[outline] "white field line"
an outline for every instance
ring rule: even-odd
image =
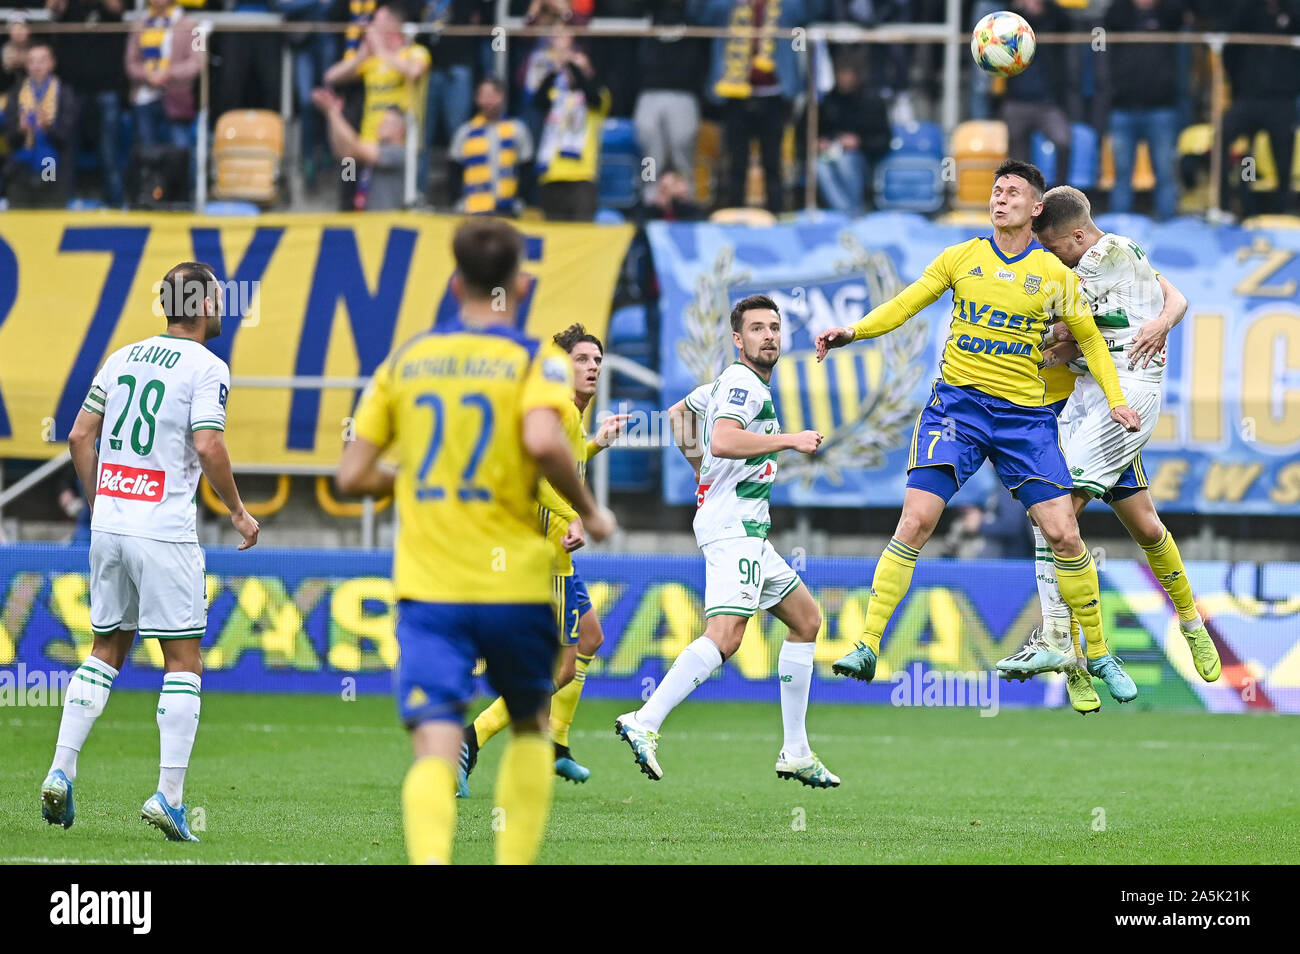
[[[50,865],[69,864],[98,865],[274,865],[306,864],[313,865],[325,865],[329,862],[280,862],[233,860],[169,859],[129,859],[31,856],[0,856],[0,864],[46,864]]]

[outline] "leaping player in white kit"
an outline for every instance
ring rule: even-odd
[[[669,410],[678,446],[697,474],[698,508],[693,522],[698,544],[706,557],[705,634],[688,645],[642,708],[618,717],[615,732],[628,743],[642,772],[654,781],[664,777],[656,756],[660,728],[667,715],[739,649],[749,618],[759,609],[768,610],[790,629],[777,660],[785,740],[776,764],[777,777],[796,780],[811,787],[835,787],[840,782],[809,747],[805,724],[816,639],[822,623],[821,613],[806,586],[766,539],[770,528],[769,503],[780,450],[814,454],[823,438],[816,430],[783,436],[771,400],[769,381],[781,347],[781,322],[777,305],[768,296],[752,295],[736,304],[729,318],[740,357],[712,383],[698,387]],[[696,418],[703,417],[703,445],[694,439]]]
[[[1104,397],[1066,328],[1055,328],[1059,343],[1048,350],[1049,360],[1072,359],[1071,368],[1082,372],[1060,416],[1060,438],[1075,485],[1073,498],[1078,513],[1096,496],[1107,502],[1143,550],[1153,572],[1174,603],[1197,673],[1207,682],[1214,682],[1222,672],[1219,654],[1198,611],[1178,547],[1157,514],[1141,465],[1140,452],[1153,432],[1160,412],[1165,364],[1164,338],[1186,309],[1186,300],[1156,272],[1138,245],[1126,236],[1102,232],[1092,219],[1088,197],[1072,187],[1058,186],[1044,194],[1042,211],[1032,224],[1039,242],[1079,274],[1081,288],[1113,355],[1124,392],[1144,423],[1138,432],[1126,432],[1109,420]],[[1051,560],[1036,564],[1044,621],[1023,649],[996,663],[1006,677],[1023,679],[1045,671],[1066,671],[1071,702],[1080,713],[1095,711],[1101,704],[1087,676],[1071,664],[1074,651],[1069,609],[1061,598]],[[1167,308],[1167,292],[1177,300]],[[1037,546],[1044,546],[1036,527]]]
[[[244,550],[256,544],[260,525],[243,507],[223,437],[230,381],[229,368],[203,344],[221,333],[221,291],[210,265],[185,261],[169,271],[159,288],[167,332],[114,351],[95,377],[69,437],[71,456],[93,512],[90,551],[90,614],[94,638],[91,653],[68,685],[53,763],[41,789],[42,816],[68,829],[74,822],[73,786],[79,753],[106,702],[135,636],[158,639],[166,668],[157,710],[161,752],[158,790],[142,806],[142,817],[173,841],[199,841],[190,831],[182,798],[184,779],[199,722],[201,673],[200,645],[207,619],[205,560],[197,541],[195,497],[201,470],[227,507]]]

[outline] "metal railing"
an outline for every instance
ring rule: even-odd
[[[563,30],[577,38],[599,39],[656,36],[671,40],[725,38],[747,33],[753,37],[781,37],[799,45],[798,52],[810,53],[814,44],[843,45],[941,45],[943,49],[939,122],[947,134],[959,123],[963,72],[973,67],[962,59],[969,42],[968,26],[961,21],[961,0],[946,0],[944,23],[899,24],[870,28],[844,24],[815,24],[792,31],[768,27],[745,30],[728,27],[651,26],[642,21],[597,19],[582,27],[565,26]],[[1221,141],[1228,96],[1223,54],[1226,44],[1300,47],[1300,36],[1187,32],[1107,32],[1105,43],[1178,44],[1205,47],[1211,70],[1210,118],[1216,142],[1211,154],[1211,210],[1221,210]],[[273,13],[212,13],[200,10],[191,16],[204,51],[213,34],[266,33],[346,33],[353,25],[343,23],[287,21]],[[490,40],[499,75],[504,75],[511,42],[554,36],[556,27],[525,27],[516,19],[504,17],[504,2],[497,26],[443,26],[410,23],[403,29],[411,40],[422,35]],[[204,54],[199,79],[195,209],[201,212],[207,204],[210,158],[211,62]],[[29,18],[33,36],[81,32],[111,33],[130,31],[139,11],[127,12],[126,22],[93,24],[55,23],[39,17]],[[421,144],[414,108],[408,114],[405,196],[408,207],[416,202],[416,171]],[[292,51],[286,42],[281,52],[280,115],[288,129],[297,115],[294,101]],[[816,70],[805,67],[805,120],[808,143],[817,142],[818,120]],[[1089,45],[1097,41],[1094,32],[1038,33],[1039,46],[1057,44]],[[816,149],[808,148],[806,159],[804,205],[811,210],[816,204]],[[293,168],[299,158],[297,137],[285,135],[284,168]]]

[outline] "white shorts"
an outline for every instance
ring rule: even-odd
[[[705,616],[730,615],[749,617],[758,609],[767,609],[780,602],[800,585],[801,580],[766,539],[755,537],[736,537],[705,544],[701,549],[706,559]]]
[[[90,548],[90,614],[93,633],[106,636],[117,630],[137,631],[140,637],[165,639],[202,637],[206,631],[207,600],[204,553],[197,543],[163,541],[93,530]]]
[[[1088,374],[1079,379],[1059,418],[1058,429],[1067,464],[1076,487],[1101,497],[1111,490],[1125,471],[1135,462],[1154,430],[1161,410],[1161,390],[1159,386],[1126,382],[1122,385],[1130,406],[1142,417],[1141,429],[1130,433],[1110,418],[1109,405],[1099,384]]]

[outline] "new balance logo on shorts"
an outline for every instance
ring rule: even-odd
[[[157,502],[162,500],[164,495],[165,471],[104,463],[101,468],[97,493],[114,497]]]

